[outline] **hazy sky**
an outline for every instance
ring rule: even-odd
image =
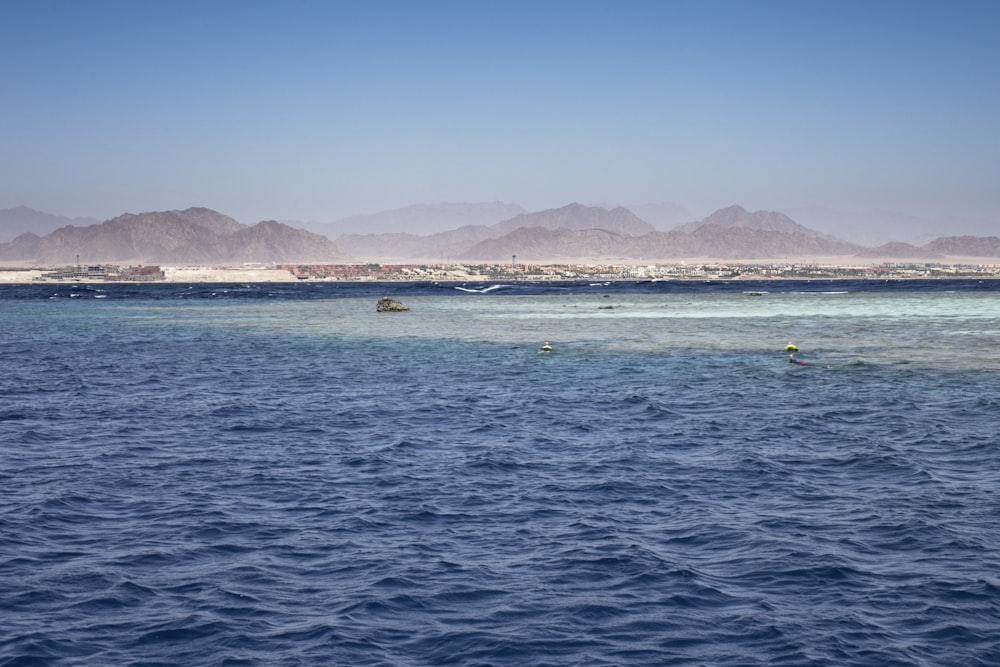
[[[1000,220],[1000,1],[847,0],[459,1],[131,0],[0,0],[4,30],[0,46],[0,208],[25,205],[56,214],[105,218],[123,213],[206,205],[248,223],[270,218],[326,221],[418,203],[508,201],[535,210],[568,204],[674,202],[701,216],[736,202],[751,210],[817,206],[890,209],[919,214],[948,213]]]

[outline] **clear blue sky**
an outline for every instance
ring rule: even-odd
[[[568,204],[675,202],[700,215],[730,204],[771,211],[800,206],[879,208],[922,214],[950,213],[1000,219],[1000,1],[849,0],[459,1],[211,0],[0,0],[0,120],[4,129],[0,165],[0,208],[24,205],[53,213],[107,218],[122,213],[206,205],[248,223],[270,218],[326,221],[418,203],[507,200],[535,210]]]

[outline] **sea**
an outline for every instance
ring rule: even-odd
[[[201,284],[42,283],[0,286],[0,666],[602,665],[999,665],[1000,642],[1000,279],[923,280]],[[409,312],[376,313],[382,296],[399,299]],[[786,344],[795,344],[802,365],[789,363]]]

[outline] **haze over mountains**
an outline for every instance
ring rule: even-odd
[[[192,208],[182,211],[149,212],[138,214],[127,213],[102,223],[83,226],[69,225],[61,227],[43,236],[27,231],[8,243],[0,245],[0,260],[46,264],[72,264],[79,260],[85,263],[160,264],[205,264],[280,261],[293,258],[297,261],[335,261],[344,259],[332,242],[320,235],[273,221],[264,221],[252,226],[243,225],[230,217],[206,208]]]
[[[328,223],[318,223],[283,221],[293,226],[299,226],[334,239],[338,236],[361,231],[365,233],[401,233],[419,229],[426,235],[472,225],[487,225],[528,212],[519,205],[500,202],[480,203],[456,203],[418,204],[371,214],[352,216]]]
[[[246,226],[230,217],[207,208],[127,214],[99,223],[80,218],[71,220],[21,207],[0,211],[0,238],[16,237],[0,245],[0,262],[42,265],[89,263],[212,265],[250,263],[346,263],[509,262],[516,256],[518,262],[654,262],[694,259],[799,261],[821,258],[928,260],[1000,257],[1000,240],[995,236],[946,236],[918,246],[897,241],[871,247],[845,241],[802,225],[783,213],[766,211],[750,212],[737,205],[724,208],[701,220],[674,225],[668,229],[655,226],[628,208],[587,206],[576,203],[532,213],[514,204],[496,203],[421,205],[333,222],[330,229],[362,229],[368,233],[340,233],[332,242],[327,236],[272,220]],[[668,205],[647,205],[644,209],[660,221],[684,215],[682,209]],[[406,228],[439,229],[426,235],[398,231]]]
[[[499,259],[506,255],[517,254],[526,261],[560,261],[588,255],[619,261],[635,261],[680,260],[692,258],[737,259],[779,259],[791,257],[842,256],[855,254],[861,247],[842,241],[826,238],[814,232],[800,231],[798,225],[781,214],[759,212],[752,214],[736,205],[715,213],[697,224],[665,232],[650,230],[636,234],[608,230],[612,225],[570,228],[548,224],[520,227],[502,236],[483,241],[469,248],[459,259],[469,261],[483,257]]]
[[[100,223],[98,219],[82,217],[70,218],[42,212],[24,206],[20,206],[15,208],[0,210],[0,243],[7,243],[23,233],[31,232],[38,235],[46,234],[66,225],[84,226]]]

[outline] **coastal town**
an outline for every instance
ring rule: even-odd
[[[872,279],[887,280],[945,278],[1000,278],[1000,264],[889,263],[847,265],[811,263],[688,263],[637,265],[623,264],[524,264],[513,261],[505,264],[393,264],[369,263],[341,264],[252,264],[207,267],[127,266],[104,264],[40,268],[0,267],[0,283],[49,282],[282,282],[305,281],[516,281],[627,280],[677,280]]]
[[[815,279],[883,279],[973,277],[1000,277],[1000,264],[972,264],[964,265],[891,263],[849,266],[810,264],[753,264],[733,263],[626,265],[618,264],[511,264],[442,265],[282,265],[299,279],[324,280],[554,280],[658,280]]]

